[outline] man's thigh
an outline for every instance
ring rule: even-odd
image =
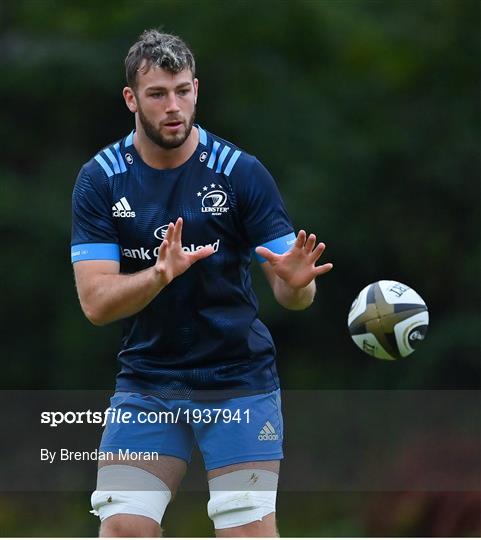
[[[134,536],[135,528],[142,524],[146,536],[156,535],[166,508],[180,485],[190,459],[194,442],[192,430],[187,424],[168,421],[173,407],[172,403],[152,396],[136,393],[122,392],[114,395],[111,399],[110,408],[120,413],[111,415],[105,427],[100,445],[101,461],[100,459],[96,490],[92,495],[93,512],[97,514],[102,521],[101,533],[108,536]]]
[[[279,391],[269,393],[235,398],[212,403],[203,403],[204,410],[211,411],[210,418],[218,418],[217,422],[204,423],[200,422],[192,426],[205,462],[209,484],[210,497],[208,505],[208,514],[213,521],[217,536],[276,536],[275,508],[280,460],[283,456],[283,424]],[[217,417],[214,413],[217,409],[222,411]]]
[[[256,461],[239,463],[230,465],[207,471],[207,476],[208,480],[231,472],[239,470],[252,469],[260,469],[270,471],[279,474],[280,466],[280,460],[271,460],[269,461]]]
[[[135,460],[120,458],[118,454],[114,454],[111,458],[98,461],[98,469],[110,465],[125,465],[133,467],[137,467],[154,475],[167,485],[174,499],[174,497],[187,469],[187,462],[182,459],[170,456],[160,455],[154,459],[148,459],[140,458]],[[135,490],[141,486],[125,486],[125,490]]]

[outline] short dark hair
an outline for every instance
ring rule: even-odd
[[[182,39],[175,35],[163,33],[156,29],[143,30],[136,43],[132,45],[125,59],[126,78],[128,86],[135,89],[137,82],[137,73],[141,67],[144,60],[146,61],[145,67],[149,68],[153,65],[161,68],[173,73],[177,73],[185,69],[190,69],[194,78],[195,76],[195,59],[190,49]]]

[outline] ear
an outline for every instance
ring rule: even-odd
[[[194,102],[196,105],[198,97],[198,92],[199,82],[197,78],[194,78],[193,82],[194,92]]]
[[[137,103],[136,99],[135,94],[132,88],[128,87],[124,87],[123,92],[123,96],[126,104],[128,108],[132,113],[136,113],[137,111]]]

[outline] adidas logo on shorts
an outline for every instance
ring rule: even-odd
[[[268,420],[260,431],[258,436],[258,440],[263,441],[271,441],[278,440],[279,436],[272,425]]]
[[[112,208],[113,214],[112,212],[113,217],[132,218],[136,217],[135,211],[132,210],[126,198],[122,197]]]

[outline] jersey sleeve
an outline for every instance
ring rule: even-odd
[[[120,260],[120,252],[117,231],[112,218],[112,210],[108,195],[102,185],[96,184],[88,173],[82,168],[77,178],[72,197],[72,224],[71,247],[71,259],[72,263],[84,260]]]
[[[240,217],[246,238],[252,250],[259,246],[263,246],[276,253],[281,254],[289,250],[295,242],[294,230],[280,193],[273,178],[266,168],[256,159],[255,159],[250,171],[246,178],[239,182],[237,193]],[[261,262],[265,263],[266,259],[253,252],[256,258]]]

